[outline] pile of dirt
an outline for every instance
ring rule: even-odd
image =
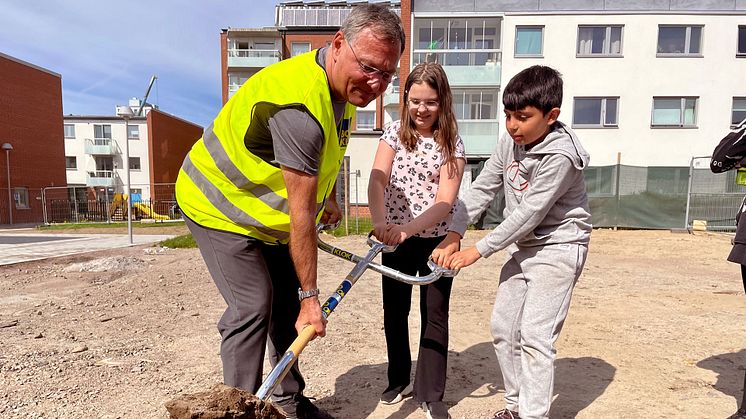
[[[224,418],[233,419],[283,419],[287,417],[270,403],[262,401],[252,394],[239,389],[221,384],[217,384],[209,391],[184,395],[165,403],[171,419],[220,419]]]
[[[113,257],[100,258],[89,261],[71,264],[63,270],[66,272],[115,272],[129,270],[137,270],[144,269],[149,264],[145,261],[137,257],[132,257],[119,256]]]

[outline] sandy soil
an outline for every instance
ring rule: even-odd
[[[164,403],[182,394],[205,391],[221,380],[219,338],[215,324],[225,307],[197,251],[138,247],[0,267],[0,418],[167,418]],[[746,298],[742,295],[739,267],[724,260],[730,248],[729,236],[706,233],[692,235],[662,231],[596,231],[593,235],[588,263],[575,292],[568,320],[559,342],[552,418],[723,418],[735,412],[746,367]],[[300,357],[301,367],[308,379],[307,394],[339,418],[425,418],[412,399],[390,407],[376,403],[385,383],[386,362],[378,275],[368,271],[331,315],[327,338],[314,340]],[[452,298],[449,378],[445,400],[454,418],[488,418],[503,405],[503,384],[490,342],[489,319],[496,288],[497,272],[506,255],[501,252],[459,273]],[[353,264],[325,254],[320,259],[320,284],[325,295],[331,294]],[[326,238],[332,244],[360,255],[368,251],[362,237]],[[414,343],[419,333],[417,304],[413,304],[411,339]],[[474,243],[484,232],[468,232],[466,244]]]

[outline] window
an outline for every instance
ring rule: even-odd
[[[138,157],[129,157],[129,162],[130,170],[141,170],[140,158]]]
[[[375,111],[358,110],[356,114],[356,130],[373,130],[375,127]]]
[[[653,100],[652,127],[696,127],[696,110],[698,97],[655,97]]]
[[[497,114],[499,94],[496,89],[452,89],[453,99],[453,107],[455,115],[458,120],[497,120]]]
[[[574,98],[573,121],[573,127],[616,127],[618,124],[618,97],[607,97],[603,98]]]
[[[64,124],[64,138],[67,139],[74,139],[75,137],[75,125],[73,124]]]
[[[71,170],[76,170],[77,168],[77,158],[74,156],[67,156],[65,157],[66,163],[66,169]]]
[[[128,139],[139,139],[139,125],[128,125],[128,131],[127,133]]]
[[[436,62],[444,66],[474,66],[491,65],[500,62],[500,27],[501,19],[494,17],[482,18],[419,18],[414,20],[412,47],[414,49],[412,66],[423,62]]]
[[[111,125],[94,125],[94,138],[97,139],[110,139],[112,138],[111,133]]]
[[[292,57],[311,51],[311,44],[308,42],[292,42],[291,45],[291,57]]]
[[[539,57],[543,56],[543,26],[516,26],[515,57]]]
[[[29,204],[28,189],[24,187],[15,187],[13,193],[13,195],[15,204],[15,208],[20,209],[29,209]]]
[[[661,25],[659,27],[657,51],[657,56],[680,56],[693,55],[697,56],[701,55],[701,42],[703,26],[667,26]]]
[[[746,57],[746,26],[739,26],[738,29],[737,53],[737,57]]]
[[[733,100],[732,110],[731,125],[734,126],[738,124],[746,118],[746,98],[742,97],[734,97]]]
[[[622,56],[622,26],[578,26],[577,56]]]

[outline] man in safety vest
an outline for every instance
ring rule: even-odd
[[[335,182],[348,142],[355,107],[364,107],[383,93],[394,75],[404,46],[404,34],[399,17],[382,4],[362,4],[355,6],[329,46],[266,67],[250,78],[226,104],[186,157],[176,182],[176,197],[187,224],[195,239],[211,275],[228,306],[218,323],[222,339],[221,354],[225,384],[254,392],[261,386],[265,344],[273,366],[305,325],[313,325],[318,336],[325,336],[326,325],[318,300],[316,222],[335,222],[341,218],[341,211],[335,199]],[[293,418],[330,418],[328,414],[314,406],[302,393],[306,384],[296,364],[274,392],[273,399]]]

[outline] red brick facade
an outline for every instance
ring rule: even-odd
[[[153,109],[147,115],[150,176],[151,190],[155,191],[154,184],[169,183],[175,183],[181,166],[186,155],[196,141],[202,136],[203,128],[194,124],[158,110]]]
[[[66,179],[63,120],[61,76],[0,53],[0,144],[10,143],[14,149],[9,152],[11,189],[26,188],[28,192],[28,208],[17,208],[14,203],[12,210],[13,224],[37,222],[42,219],[41,189],[48,186],[66,186]],[[8,209],[8,168],[5,151],[0,151],[0,224],[8,224],[10,220]]]
[[[227,102],[229,97],[228,90],[228,63],[227,65],[228,57],[227,58],[228,50],[228,38],[226,30],[224,30],[220,35],[221,59],[221,83],[222,101],[223,105]]]

